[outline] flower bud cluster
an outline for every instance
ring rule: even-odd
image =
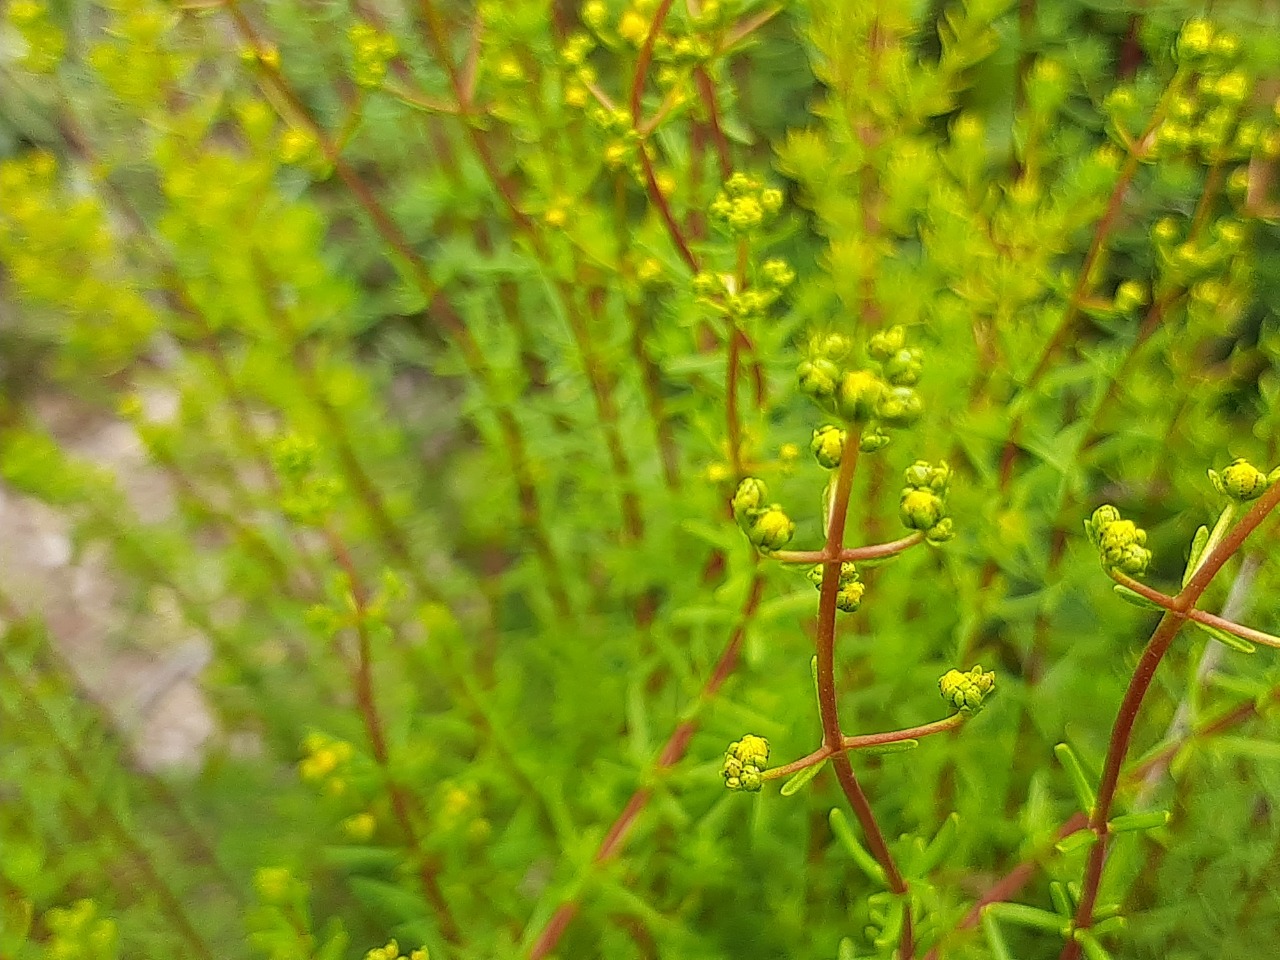
[[[294,876],[289,868],[281,866],[279,867],[260,867],[254,874],[253,885],[258,895],[265,904],[286,905],[306,893],[306,886]]]
[[[727,788],[736,791],[741,790],[751,792],[759,791],[763,783],[762,775],[767,764],[769,753],[769,744],[766,738],[753,735],[747,735],[729,745],[722,768],[722,774]]]
[[[729,317],[741,324],[762,318],[780,298],[784,290],[794,282],[795,274],[787,261],[781,258],[771,258],[759,266],[759,284],[737,291],[734,276],[704,271],[695,274],[692,280],[692,289],[698,301]]]
[[[764,482],[758,478],[748,477],[741,481],[732,500],[733,513],[737,523],[752,544],[762,551],[769,552],[779,550],[789,542],[794,534],[795,525],[778,504],[767,504],[768,490]]]
[[[902,490],[899,509],[900,519],[907,528],[924,532],[927,541],[936,545],[954,538],[953,522],[947,514],[947,501],[951,472],[945,460],[936,466],[924,461],[915,461],[904,473],[905,486]]]
[[[842,461],[848,432],[834,425],[828,424],[817,428],[813,432],[810,449],[819,465],[827,469],[837,469]]]
[[[1248,266],[1250,258],[1239,256],[1249,242],[1249,230],[1244,222],[1233,218],[1221,218],[1207,229],[1188,236],[1188,228],[1173,217],[1163,217],[1152,227],[1151,234],[1162,283],[1188,289],[1187,319],[1190,326],[1220,333],[1232,324],[1243,306],[1242,291],[1249,286]]]
[[[317,732],[311,732],[304,740],[302,746],[304,756],[297,767],[302,780],[320,786],[327,795],[340,796],[348,790],[347,770],[354,753],[351,743]]]
[[[844,561],[840,565],[836,605],[841,612],[853,613],[860,607],[865,591],[865,586],[853,562]],[[821,590],[824,573],[824,564],[819,563],[810,569],[807,574],[808,579],[813,583],[816,589]]]
[[[462,784],[446,780],[438,787],[433,808],[437,813],[434,832],[444,838],[457,838],[470,845],[481,844],[492,835],[492,823],[483,815],[484,809],[478,786],[470,783]]]
[[[759,178],[739,172],[731,175],[710,205],[709,212],[711,220],[735,235],[745,235],[759,228],[778,214],[783,204],[782,190],[765,187]]]
[[[597,104],[588,111],[588,117],[594,125],[602,131],[606,139],[603,154],[604,164],[611,170],[627,169],[637,179],[642,178],[643,172],[639,151],[647,149],[633,123],[630,113],[624,109],[609,110]]]
[[[397,941],[393,938],[383,946],[369,950],[364,956],[364,960],[429,960],[429,952],[425,946],[414,950],[408,954],[403,954]]]
[[[139,291],[121,275],[119,259],[111,254],[116,245],[104,207],[91,195],[75,195],[61,183],[57,161],[50,153],[35,151],[0,163],[0,259],[15,291],[24,300],[47,309],[55,337],[63,343],[60,358],[66,372],[115,373],[137,356],[159,325],[159,317]]]
[[[1157,158],[1191,155],[1208,164],[1247,159],[1257,151],[1270,158],[1280,156],[1280,129],[1271,118],[1253,113],[1256,80],[1241,61],[1242,44],[1236,36],[1218,30],[1205,19],[1193,19],[1184,26],[1175,47],[1180,64],[1196,72],[1195,87],[1172,98],[1167,116],[1155,132],[1153,156]]]
[[[98,905],[93,899],[82,899],[69,906],[51,908],[42,915],[42,922],[48,933],[40,955],[51,960],[77,960],[81,958],[92,960],[117,956],[118,927],[115,921],[98,913]]]
[[[319,526],[332,510],[342,486],[336,478],[318,474],[315,468],[318,449],[315,441],[292,433],[277,440],[271,451],[274,464],[283,482],[280,500],[281,511],[292,521],[307,526]]]
[[[389,61],[399,52],[395,37],[367,23],[359,22],[349,27],[348,38],[352,47],[352,78],[358,86],[370,90],[379,88],[385,80]]]
[[[33,73],[43,74],[52,73],[61,60],[66,48],[66,39],[64,33],[49,17],[47,4],[38,0],[12,0],[6,12],[6,17],[10,25],[14,27],[26,46],[21,61],[22,67]]]
[[[846,362],[852,346],[844,335],[832,334],[816,339],[810,346],[809,356],[797,368],[800,389],[825,410],[838,415],[847,422],[862,427],[860,448],[867,452],[878,450],[889,442],[882,427],[903,428],[911,426],[923,415],[923,403],[915,387],[922,373],[922,355],[919,349],[907,345],[905,330],[899,326],[873,335],[868,344],[868,351],[876,369],[852,367]]]
[[[1104,505],[1099,507],[1085,524],[1085,531],[1090,541],[1098,550],[1104,571],[1118,570],[1131,576],[1140,576],[1145,573],[1151,558],[1151,553],[1145,546],[1147,539],[1146,532],[1131,521],[1122,519],[1118,510],[1113,505]]]
[[[1237,458],[1219,473],[1213,470],[1207,472],[1215,490],[1241,504],[1258,498],[1273,484],[1280,480],[1280,466],[1266,475],[1243,458]]]
[[[975,665],[970,671],[964,672],[954,669],[950,670],[939,679],[939,686],[942,698],[959,710],[968,713],[976,713],[982,708],[985,698],[994,692],[995,686],[995,672],[983,672],[981,665]]]

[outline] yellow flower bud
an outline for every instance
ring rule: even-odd
[[[1263,494],[1270,485],[1269,478],[1245,459],[1238,458],[1225,468],[1220,474],[1213,470],[1209,471],[1210,480],[1217,491],[1241,503],[1252,501]]]
[[[947,672],[939,681],[939,687],[943,698],[958,709],[965,712],[974,713],[981,709],[985,698],[992,693],[995,687],[995,672],[983,672],[981,665],[976,665],[968,673],[953,669]]]
[[[833,425],[828,424],[814,430],[810,446],[811,451],[820,465],[828,469],[834,469],[838,467],[842,458],[847,437],[847,432]]]
[[[864,423],[873,417],[885,389],[884,383],[873,372],[866,370],[858,370],[846,373],[840,384],[837,400],[837,410],[850,423]]]
[[[764,510],[768,495],[768,489],[764,481],[754,477],[747,477],[741,481],[734,495],[732,502],[732,507],[735,518],[739,525],[745,528],[760,512]]]
[[[774,504],[754,518],[746,531],[749,541],[765,552],[782,549],[794,536],[795,524],[778,505]]]

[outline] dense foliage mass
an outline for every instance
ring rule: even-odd
[[[1280,781],[1275,764],[1280,561],[1273,511],[1280,496],[1280,18],[1271,5],[1081,0],[593,0],[589,2],[8,0],[0,33],[0,478],[7,495],[47,502],[75,524],[74,561],[105,549],[125,617],[108,643],[200,636],[213,657],[200,682],[218,722],[195,771],[145,769],[17,572],[0,584],[0,958],[419,958],[1169,958],[1264,956],[1280,926]],[[46,416],[53,395],[89,422],[130,426],[167,495],[139,503],[135,478],[83,453]]]

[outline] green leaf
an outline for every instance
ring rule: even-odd
[[[361,902],[392,917],[397,922],[420,918],[428,912],[422,898],[395,884],[366,877],[353,877],[350,882],[353,891]]]
[[[879,756],[910,751],[919,746],[919,741],[915,739],[907,739],[859,748],[857,752],[861,755],[872,756]]]
[[[1115,833],[1153,829],[1167,825],[1171,818],[1171,814],[1167,811],[1147,811],[1123,815],[1110,820],[1108,825],[1111,832]]]
[[[1165,610],[1160,605],[1122,584],[1115,584],[1112,589],[1120,598],[1133,605],[1141,608],[1161,611]]]
[[[1101,945],[1089,930],[1085,929],[1075,930],[1074,938],[1081,946],[1086,957],[1090,960],[1112,960],[1111,955]]]
[[[1202,525],[1197,530],[1192,542],[1186,568],[1182,580],[1182,586],[1186,586],[1194,574],[1209,538],[1210,532],[1207,526]]]
[[[323,859],[329,865],[347,871],[358,872],[393,868],[403,861],[403,853],[389,848],[377,846],[361,846],[344,845],[325,847],[322,852]]]
[[[1055,844],[1055,848],[1065,855],[1091,846],[1098,840],[1095,832],[1089,829],[1081,829],[1070,834]]]
[[[846,814],[839,808],[832,808],[829,815],[829,822],[834,836],[846,850],[859,868],[872,880],[882,886],[887,886],[887,878],[883,868],[856,837]]]
[[[1002,920],[1019,925],[1061,934],[1066,926],[1066,921],[1058,915],[1049,911],[1017,903],[1000,902],[989,905],[985,910],[990,914]]]
[[[1213,639],[1233,649],[1250,655],[1256,651],[1256,647],[1248,641],[1220,628],[1206,624],[1197,620],[1191,619],[1187,621],[1205,633]]]
[[[1068,775],[1082,810],[1087,814],[1092,812],[1096,799],[1092,784],[1085,772],[1082,764],[1070,745],[1064,742],[1056,745],[1054,749],[1055,754]]]
[[[815,778],[825,766],[828,761],[824,760],[806,768],[789,778],[780,791],[781,796],[786,797],[792,796]]]
[[[1061,881],[1054,881],[1049,884],[1050,898],[1054,906],[1055,911],[1061,916],[1069,920],[1073,916],[1074,910],[1066,887]]]
[[[991,911],[989,906],[982,911],[981,924],[995,960],[1014,960],[1000,928],[996,917]]]
[[[1222,737],[1211,741],[1212,748],[1217,752],[1266,760],[1280,760],[1280,743],[1244,737]]]
[[[937,867],[954,848],[958,833],[959,815],[953,812],[946,819],[933,838],[914,861],[912,872],[917,876],[925,876]]]

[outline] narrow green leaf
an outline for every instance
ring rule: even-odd
[[[1208,684],[1218,689],[1250,699],[1254,699],[1269,696],[1274,688],[1258,679],[1230,675],[1214,671],[1207,679]]]
[[[1092,846],[1097,839],[1096,833],[1088,829],[1082,829],[1072,833],[1055,844],[1055,848],[1061,853],[1068,854],[1074,851]]]
[[[1186,568],[1182,580],[1182,586],[1186,586],[1194,574],[1209,538],[1209,527],[1202,525],[1197,529],[1192,542]]]
[[[1213,639],[1233,649],[1243,653],[1251,654],[1255,652],[1256,648],[1252,643],[1222,629],[1192,619],[1187,621],[1205,633]]]
[[[988,908],[983,910],[981,917],[981,923],[993,956],[995,960],[1013,960],[1013,956],[1008,947],[996,918]]]
[[[1220,737],[1210,741],[1211,748],[1218,752],[1240,756],[1248,756],[1265,760],[1280,760],[1280,743],[1243,737]]]
[[[812,781],[825,766],[827,762],[826,760],[801,770],[786,781],[780,791],[781,796],[790,797]]]
[[[934,870],[953,850],[958,833],[959,815],[953,812],[948,816],[931,841],[923,850],[913,864],[913,873],[917,876],[925,876]]]
[[[358,872],[393,868],[403,862],[403,852],[379,846],[337,845],[325,847],[322,851],[323,860],[331,866],[347,871]]]
[[[1101,945],[1089,929],[1079,929],[1074,932],[1074,938],[1081,946],[1086,957],[1090,960],[1112,960],[1110,953]]]
[[[1070,745],[1064,742],[1056,745],[1054,749],[1055,754],[1067,773],[1082,810],[1087,814],[1093,810],[1096,799],[1093,787],[1078,757]]]
[[[1122,815],[1109,821],[1109,830],[1114,833],[1145,830],[1153,829],[1167,825],[1171,818],[1171,814],[1167,811],[1147,811]]]
[[[914,739],[907,739],[861,748],[857,751],[860,755],[877,756],[910,751],[919,746],[919,741]]]
[[[1122,916],[1112,916],[1095,922],[1091,929],[1095,936],[1102,936],[1123,930],[1127,927],[1128,923],[1127,919]]]
[[[1061,916],[1069,920],[1074,916],[1074,908],[1065,885],[1059,881],[1054,881],[1049,884],[1050,897],[1056,912]]]
[[[1141,608],[1155,610],[1164,610],[1161,606],[1145,597],[1128,587],[1122,584],[1115,584],[1112,589],[1120,598],[1133,605]]]
[[[876,947],[883,949],[898,942],[904,921],[907,904],[903,899],[899,898],[891,906],[878,935],[873,941]]]
[[[1066,925],[1066,920],[1052,912],[1022,904],[1005,902],[990,904],[985,910],[1001,920],[1023,926],[1062,934]]]
[[[871,854],[856,837],[846,814],[839,808],[833,808],[829,815],[829,821],[834,835],[862,871],[875,882],[883,886],[888,883],[884,870]]]

